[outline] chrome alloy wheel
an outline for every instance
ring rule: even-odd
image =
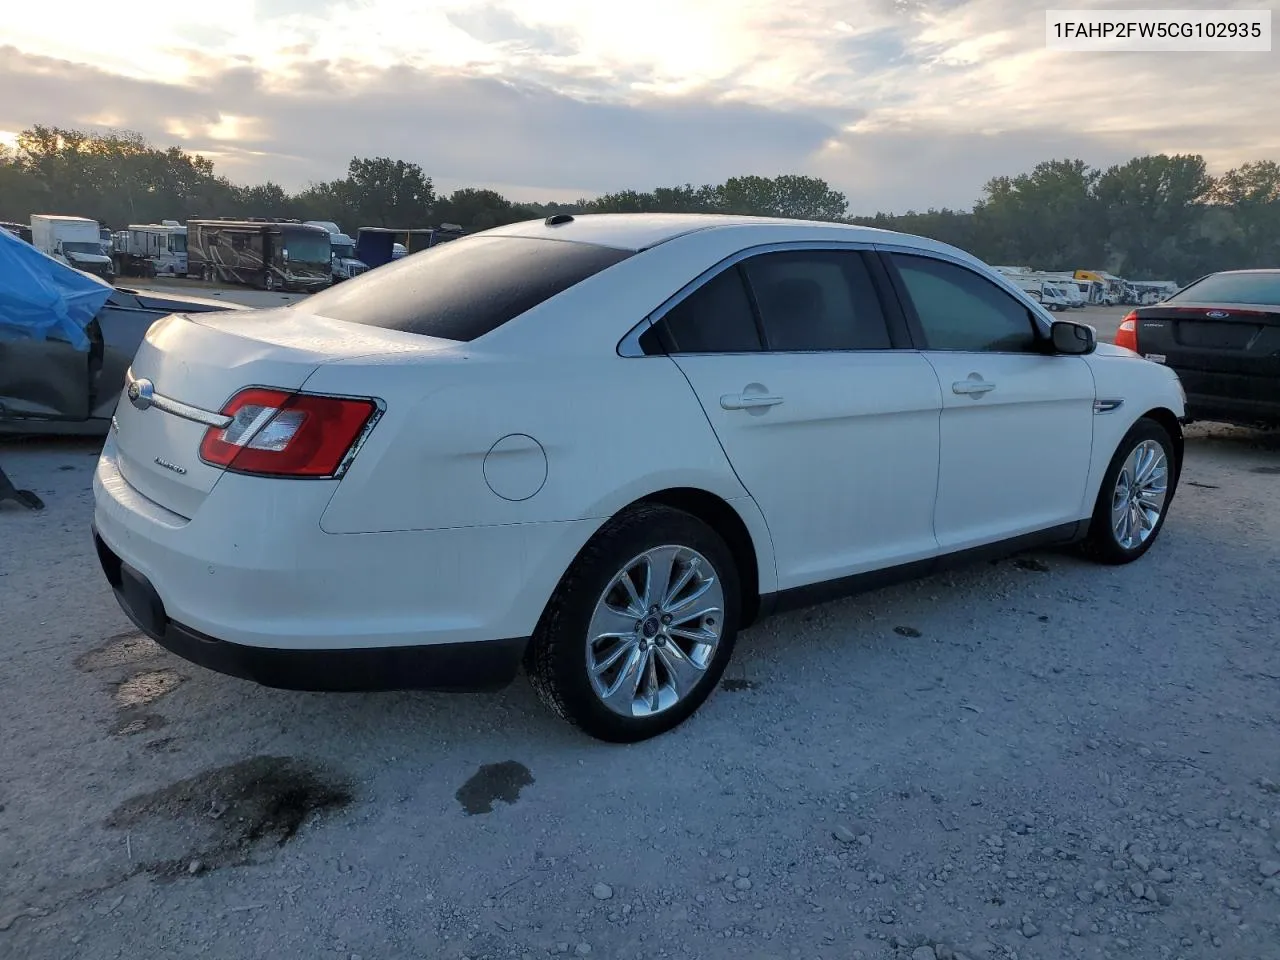
[[[1124,462],[1113,492],[1111,513],[1112,527],[1117,543],[1126,550],[1133,550],[1149,538],[1158,524],[1166,503],[1169,474],[1167,457],[1161,445],[1153,440],[1144,440],[1134,448]]]
[[[656,715],[674,706],[699,683],[714,658],[723,626],[724,591],[714,568],[703,555],[688,547],[668,545],[651,548],[628,562],[602,593],[590,622],[586,647],[588,673],[594,693],[609,710],[626,717],[639,718]]]

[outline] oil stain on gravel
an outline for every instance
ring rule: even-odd
[[[117,706],[125,710],[135,709],[151,703],[170,693],[188,678],[170,669],[163,669],[140,673],[128,678],[117,685],[115,690],[114,699]]]
[[[1013,562],[1014,566],[1020,569],[1033,572],[1046,573],[1051,571],[1050,566],[1041,560],[1034,558],[1016,558]]]
[[[486,814],[492,812],[495,800],[514,805],[523,787],[535,783],[531,773],[523,764],[511,760],[498,763],[482,765],[459,789],[455,795],[467,815]]]
[[[895,626],[894,633],[907,638],[919,638],[923,636],[922,632],[916,628],[909,626]]]
[[[757,684],[753,681],[742,678],[727,678],[721,681],[721,687],[725,690],[731,692],[737,692],[753,690],[756,688]]]
[[[131,849],[141,856],[141,869],[160,877],[171,878],[254,862],[289,842],[308,819],[320,811],[344,807],[354,798],[349,786],[316,766],[290,758],[261,756],[210,770],[123,802],[105,821],[106,827],[130,831]]]
[[[141,633],[131,632],[110,637],[100,646],[82,655],[75,660],[76,667],[82,671],[91,672],[127,666],[156,658],[164,654],[164,649]]]
[[[1262,466],[1260,467],[1252,468],[1251,472],[1256,474],[1271,475],[1280,475],[1280,466]]]

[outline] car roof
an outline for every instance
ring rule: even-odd
[[[557,223],[554,218],[519,222],[485,231],[486,235],[568,240],[634,251],[644,250],[680,236],[716,228],[769,228],[776,234],[777,228],[794,229],[798,240],[820,231],[828,235],[838,232],[840,238],[852,242],[891,242],[906,235],[876,228],[821,221],[711,214],[639,213],[635,214],[582,214]],[[911,238],[913,245],[921,238]]]
[[[1280,273],[1280,268],[1256,268],[1252,269],[1245,269],[1221,271],[1205,276],[1238,275],[1276,274]]]

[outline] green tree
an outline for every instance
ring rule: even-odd
[[[844,219],[848,205],[844,194],[829,187],[826,181],[819,178],[800,175],[786,175],[770,178],[755,175],[729,178],[719,189],[719,207],[725,213],[834,221]]]
[[[435,198],[432,181],[418,164],[383,157],[368,159],[354,158],[349,162],[346,183],[353,212],[360,225],[391,227],[413,227],[428,225]]]
[[[1137,279],[1185,275],[1196,270],[1196,260],[1204,257],[1206,242],[1201,230],[1204,205],[1214,185],[1201,155],[1161,155],[1137,157],[1122,165],[1113,166],[1098,178],[1095,190],[1107,226],[1108,270]]]
[[[467,232],[484,230],[495,226],[537,218],[540,214],[534,207],[514,203],[495,191],[487,189],[461,188],[440,199],[435,206],[433,217],[436,224],[451,223],[461,225]]]
[[[1221,223],[1225,217],[1230,225],[1223,231],[1229,235],[1220,239],[1222,243],[1231,246],[1236,267],[1274,266],[1280,259],[1280,165],[1273,161],[1246,162],[1215,180],[1208,195],[1210,206],[1205,215]]]
[[[1063,159],[1041,162],[1030,173],[994,178],[987,183],[984,196],[974,207],[975,236],[989,262],[1023,264],[1039,269],[1067,269],[1091,264],[1100,265],[1104,250],[1104,228],[1093,192],[1099,173],[1080,160]]]

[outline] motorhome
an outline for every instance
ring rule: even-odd
[[[1013,284],[1026,292],[1050,311],[1058,312],[1069,308],[1071,304],[1063,290],[1051,280],[1034,273],[1009,273],[1004,274]]]
[[[114,259],[119,273],[132,276],[162,276],[185,277],[187,273],[187,228],[175,220],[165,220],[158,224],[130,224],[127,229],[116,233],[114,239]]]
[[[110,281],[115,273],[111,258],[103,253],[100,224],[95,220],[83,217],[35,214],[30,217],[31,242],[37,249],[67,265]]]
[[[329,286],[332,282],[330,231],[295,220],[273,220],[259,218],[244,220],[220,219],[193,219],[187,221],[187,276],[207,281],[249,285],[264,289],[310,292]]]
[[[1134,295],[1133,304],[1138,305],[1151,305],[1161,302],[1174,294],[1180,289],[1180,285],[1174,281],[1132,281],[1128,284],[1132,287]]]
[[[332,275],[333,282],[338,283],[363,273],[369,269],[368,265],[356,256],[356,241],[342,231],[334,221],[306,221],[307,224],[325,229],[330,234]]]
[[[1105,271],[1077,269],[1074,273],[1075,279],[1090,281],[1098,284],[1102,287],[1099,302],[1108,305],[1116,305],[1124,302],[1126,281],[1122,278],[1116,276]]]

